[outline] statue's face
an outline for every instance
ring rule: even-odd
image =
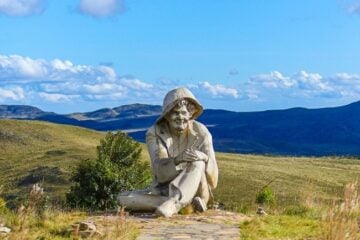
[[[191,117],[191,115],[186,106],[184,105],[180,107],[176,107],[170,111],[166,118],[169,123],[171,129],[176,131],[178,132],[182,132],[186,129],[187,129],[189,121]]]

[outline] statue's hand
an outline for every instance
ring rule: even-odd
[[[208,160],[208,155],[203,152],[196,150],[194,150],[200,160],[205,162],[205,164]]]
[[[178,155],[175,159],[175,164],[178,164],[182,162],[187,162],[202,161],[207,162],[208,158],[208,156],[204,153],[200,151],[191,149],[185,149],[183,152]]]

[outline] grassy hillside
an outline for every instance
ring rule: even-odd
[[[347,183],[360,180],[360,160],[332,157],[322,158],[276,157],[249,155],[245,155],[218,153],[217,157],[220,170],[220,174],[219,187],[215,190],[215,195],[218,201],[223,202],[226,206],[235,210],[245,210],[252,207],[256,210],[254,205],[256,194],[266,185],[271,182],[269,186],[274,189],[277,199],[277,205],[283,206],[295,205],[304,201],[309,198],[316,202],[328,202],[332,199],[337,199],[342,196],[344,185]]]
[[[215,192],[215,200],[224,204],[225,208],[254,214],[257,208],[255,201],[256,195],[267,183],[272,188],[276,196],[275,205],[265,206],[267,212],[271,214],[266,217],[254,217],[251,221],[242,223],[240,227],[243,239],[345,239],[337,236],[348,236],[350,232],[354,237],[349,239],[359,239],[357,223],[360,219],[359,210],[352,210],[355,201],[360,202],[357,194],[348,194],[348,199],[351,207],[349,211],[337,205],[332,204],[333,200],[346,199],[343,195],[344,184],[360,180],[360,160],[356,159],[332,157],[324,158],[275,157],[265,156],[216,153],[220,171],[219,184]],[[34,121],[0,120],[0,195],[2,190],[1,186],[5,187],[2,193],[11,202],[17,196],[26,196],[32,184],[43,180],[45,191],[53,198],[63,197],[70,185],[69,178],[72,168],[82,159],[92,159],[96,157],[96,146],[105,134],[77,127]],[[62,234],[62,230],[72,223],[84,217],[84,213],[60,212],[50,212],[45,221],[41,219],[36,221],[30,219],[28,229],[35,236],[50,236],[49,239]],[[16,234],[27,234],[27,231],[15,230],[20,227],[10,220],[19,218],[12,213],[6,222],[15,229],[14,239],[19,239]],[[149,157],[143,144],[142,160],[148,161]],[[125,226],[124,231],[136,232],[133,227]],[[326,215],[327,212],[334,213]]]
[[[12,195],[20,192],[27,191],[28,187],[32,184],[40,180],[44,180],[45,190],[52,192],[57,196],[62,196],[69,183],[69,174],[72,168],[79,160],[83,159],[94,158],[96,153],[96,146],[104,134],[85,129],[69,126],[33,121],[0,120],[0,185],[5,185],[5,192]]]
[[[254,207],[255,194],[268,182],[273,181],[270,185],[276,193],[279,205],[287,205],[302,201],[305,196],[310,194],[315,198],[321,200],[327,200],[339,197],[345,183],[360,179],[360,160],[356,159],[336,158],[307,158],[275,157],[217,153],[217,157],[220,170],[220,176],[219,185],[215,193],[216,200],[224,203],[226,207],[239,211]],[[34,121],[0,120],[0,185],[5,185],[5,192],[9,195],[23,193],[34,183],[40,180],[44,180],[45,190],[56,196],[63,196],[69,185],[69,174],[76,163],[83,159],[91,159],[96,157],[96,146],[105,134],[77,127]],[[145,161],[149,159],[145,146],[142,157]]]

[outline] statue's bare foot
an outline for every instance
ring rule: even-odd
[[[155,213],[157,216],[170,217],[174,214],[178,213],[181,207],[180,205],[175,199],[171,198],[163,203],[156,209]]]

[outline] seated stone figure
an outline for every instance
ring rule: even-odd
[[[182,208],[190,204],[198,211],[205,211],[213,189],[216,189],[218,178],[218,169],[213,148],[212,139],[211,135],[205,126],[194,120],[203,112],[203,108],[191,92],[185,88],[179,88],[171,91],[166,95],[163,105],[163,112],[152,127],[147,132],[146,137],[146,141],[151,161],[153,177],[153,182],[150,189],[126,192],[119,194],[118,199],[120,204],[130,210],[149,211],[155,211],[156,215],[169,217],[178,212]]]

